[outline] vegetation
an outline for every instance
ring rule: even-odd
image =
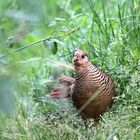
[[[89,139],[100,140],[140,140],[140,0],[111,0],[107,1],[103,0],[43,0],[35,0],[31,1],[25,0],[1,0],[0,3],[0,139],[3,140],[47,140],[65,140],[69,139],[73,140],[85,140]],[[48,95],[54,86],[59,85],[56,81],[59,76],[66,75],[72,76],[75,74],[71,71],[73,52],[78,49],[86,50],[89,53],[90,59],[93,63],[111,75],[116,84],[117,92],[115,103],[112,109],[103,116],[99,126],[94,130],[92,122],[89,120],[87,130],[81,119],[76,113],[71,103],[65,100],[54,100],[49,98]]]

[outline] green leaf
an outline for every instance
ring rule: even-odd
[[[58,43],[54,40],[46,40],[48,41],[44,41],[44,47],[49,49],[51,52],[51,53],[55,55],[56,54],[58,49],[57,44]]]
[[[56,54],[58,49],[57,46],[57,42],[55,41],[54,40],[51,50],[54,55]]]

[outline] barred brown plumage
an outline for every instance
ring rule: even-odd
[[[73,61],[75,68],[75,79],[73,78],[69,80],[68,79],[70,78],[61,78],[61,83],[63,81],[70,83],[68,87],[68,83],[67,85],[67,89],[70,89],[71,92],[68,92],[67,90],[67,95],[70,94],[71,94],[72,98],[73,104],[76,108],[78,111],[78,112],[84,120],[89,118],[93,118],[97,124],[100,119],[100,115],[101,117],[108,109],[112,107],[113,102],[115,93],[115,87],[114,83],[112,79],[109,75],[102,71],[94,65],[88,60],[87,53],[83,51],[79,50],[75,53],[73,60]],[[56,94],[59,95],[63,94],[62,91],[58,91],[60,92],[52,92],[51,95],[52,95]],[[57,96],[57,97],[58,98],[60,96]],[[56,97],[54,96],[53,96],[54,98]]]

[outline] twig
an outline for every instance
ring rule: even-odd
[[[69,35],[70,34],[71,34],[76,31],[80,29],[79,27],[76,28],[64,34],[59,36],[49,37],[36,41],[29,44],[21,47],[10,52],[1,56],[0,55],[0,59],[2,59],[10,55],[25,49],[34,45],[39,44],[47,40],[54,39],[58,39]]]

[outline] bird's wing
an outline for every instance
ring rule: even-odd
[[[75,78],[64,76],[58,79],[58,81],[62,84],[67,85],[65,86],[69,86],[75,83]]]
[[[59,98],[57,99],[62,98],[71,98],[72,92],[73,94],[73,90],[75,83],[75,79],[71,77],[64,76],[58,79],[59,83],[64,85],[64,87],[62,87],[54,88],[52,92],[50,94],[51,97],[54,98]]]
[[[58,88],[54,88],[50,94],[49,94],[51,98],[58,99],[65,98],[69,98],[71,96],[69,90],[68,92],[68,88],[66,87],[56,87]]]

